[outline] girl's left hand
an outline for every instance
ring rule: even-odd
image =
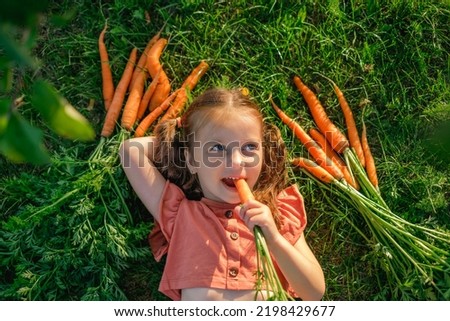
[[[271,211],[268,206],[265,205],[256,200],[250,200],[242,205],[235,208],[236,213],[239,215],[249,229],[250,229],[252,232],[255,226],[259,226],[261,229],[265,237],[270,239],[274,239],[279,236],[279,232],[277,228]]]

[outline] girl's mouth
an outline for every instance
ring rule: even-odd
[[[228,178],[223,178],[222,181],[227,187],[231,188],[235,188],[235,186],[234,181],[238,178],[226,177]]]

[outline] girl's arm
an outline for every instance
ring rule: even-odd
[[[255,200],[251,200],[236,209],[248,227],[252,230],[256,224],[261,228],[266,240],[267,244],[274,259],[277,263],[284,276],[295,291],[303,300],[319,300],[323,297],[325,290],[325,282],[322,268],[307,244],[303,232],[294,246],[281,235],[276,226],[270,209],[265,205]]]
[[[121,144],[119,151],[122,166],[129,181],[134,190],[140,199],[153,216],[156,221],[159,221],[159,206],[166,181],[152,162],[155,143],[155,137],[142,137],[140,138],[134,138],[126,140]]]
[[[269,247],[273,257],[286,279],[298,295],[304,300],[321,300],[325,291],[325,282],[323,272],[321,267],[305,240],[303,232],[298,241],[292,246],[280,233],[278,238],[272,239],[266,238]]]

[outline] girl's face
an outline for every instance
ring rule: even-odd
[[[194,145],[190,152],[187,156],[190,161],[189,167],[192,172],[197,174],[199,182],[205,197],[212,200],[229,203],[239,203],[240,201],[238,194],[233,181],[238,178],[245,178],[251,189],[255,185],[261,172],[263,162],[262,141],[262,130],[260,121],[252,117],[235,117],[234,121],[229,118],[210,123],[197,132],[194,141]]]

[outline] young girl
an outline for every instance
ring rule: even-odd
[[[174,300],[255,300],[256,250],[252,231],[256,224],[261,228],[284,286],[291,296],[305,300],[320,300],[324,294],[325,284],[322,269],[306,242],[303,232],[306,224],[306,216],[303,205],[303,199],[295,185],[288,186],[285,146],[276,127],[264,122],[258,107],[238,90],[209,89],[192,102],[182,118],[165,121],[156,127],[155,136],[125,140],[120,149],[122,165],[134,190],[155,219],[155,226],[148,238],[156,261],[167,255],[159,290]],[[238,178],[244,178],[252,189],[256,199],[241,204],[233,181]],[[258,299],[266,299],[260,293]]]

